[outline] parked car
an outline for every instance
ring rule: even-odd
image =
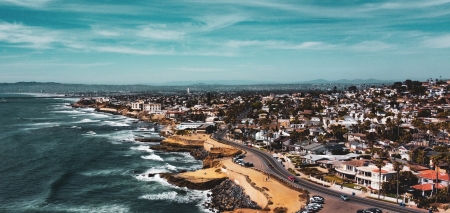
[[[378,208],[372,207],[373,208],[369,208],[365,209],[365,213],[382,213],[382,210]]]
[[[317,212],[318,211],[320,210],[320,207],[316,206],[308,206],[310,205],[306,206],[307,209],[311,209]]]
[[[324,203],[324,200],[317,199],[311,198],[310,198],[310,203]]]
[[[342,200],[347,201],[349,200],[349,197],[346,195],[342,194],[340,197]]]
[[[310,202],[313,203],[324,203],[324,198],[322,196],[314,195],[310,197]]]
[[[253,167],[254,166],[253,163],[249,162],[245,162],[244,165],[246,167]]]
[[[311,203],[306,206],[315,206],[319,208],[320,210],[322,207],[322,205],[317,203]]]
[[[238,159],[234,161],[234,162],[238,164],[245,161],[242,160],[242,159]]]
[[[311,212],[316,212],[319,210],[312,207],[306,206],[305,209],[308,213]]]
[[[361,210],[357,210],[356,213],[366,213],[366,211],[362,209]]]

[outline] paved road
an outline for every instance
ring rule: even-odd
[[[365,205],[364,205],[350,201],[347,202],[333,196],[321,194],[319,194],[325,198],[325,204],[323,204],[323,207],[320,212],[329,213],[329,212],[334,213],[351,213],[355,212],[360,209],[364,209],[370,207]],[[261,169],[261,171],[264,165],[259,157],[252,152],[247,152],[247,153],[244,159],[245,162],[251,162],[254,164],[254,168]],[[270,170],[263,170],[267,172]]]
[[[416,209],[401,207],[397,205],[375,200],[366,198],[358,197],[351,197],[351,199],[348,203],[352,205],[339,205],[335,201],[333,205],[324,205],[326,206],[330,206],[331,209],[322,212],[334,212],[332,213],[343,212],[338,209],[341,209],[347,212],[356,212],[356,209],[360,209],[371,207],[377,207],[383,209],[383,212],[415,213],[422,213],[428,211]],[[246,146],[242,144],[233,142],[225,139],[226,131],[220,131],[214,135],[214,138],[221,142],[230,144],[231,145],[247,151],[249,153],[251,153],[255,156],[261,161],[261,165],[260,165],[255,168],[267,171],[283,179],[287,180],[287,177],[291,175],[286,169],[269,154],[263,151]],[[311,194],[318,194],[324,196],[328,200],[339,200],[340,193],[336,191],[323,187],[319,186],[298,178],[295,178],[298,180],[294,184],[299,187],[309,190]],[[274,165],[273,169],[268,167],[269,164]],[[354,206],[358,208],[354,209],[350,206]],[[358,205],[362,207],[358,207]]]

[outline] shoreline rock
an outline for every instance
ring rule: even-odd
[[[232,211],[236,209],[245,208],[260,210],[263,209],[255,203],[255,202],[251,200],[249,196],[245,194],[244,189],[239,186],[229,179],[227,179],[215,187],[211,191],[211,202],[204,204],[211,210],[218,210],[219,212],[228,211]]]
[[[186,187],[190,189],[201,190],[208,190],[212,189],[223,182],[224,181],[229,179],[226,177],[223,178],[199,179],[195,182],[186,178],[180,176],[176,174],[168,173],[160,173],[160,177],[164,178],[165,179],[170,183],[179,187]]]

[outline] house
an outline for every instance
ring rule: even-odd
[[[341,167],[336,167],[335,169],[338,174],[339,172],[339,176],[343,177],[344,178],[354,179],[357,172],[357,167],[366,166],[368,166],[368,162],[365,160],[353,160],[349,161],[346,161],[342,162]]]
[[[347,143],[347,147],[351,150],[349,151],[365,151],[369,148],[368,147],[366,144],[357,142],[349,142],[351,143]]]
[[[325,152],[327,150],[324,145],[323,145],[319,143],[313,143],[311,144],[310,144],[306,146],[302,147],[302,149],[306,151],[308,153],[319,154]]]
[[[449,175],[441,172],[437,172],[432,170],[424,170],[419,172],[418,176],[419,180],[419,184],[410,187],[416,190],[421,192],[423,196],[428,195],[430,195],[435,188],[441,189],[446,188],[449,184]]]
[[[161,104],[157,103],[144,103],[142,107],[143,107],[143,111],[150,113],[157,113],[161,111]]]
[[[381,168],[381,183],[380,180],[380,169],[375,166],[376,165],[371,164],[367,166],[365,166],[357,167],[356,182],[359,184],[366,186],[370,189],[378,190],[381,185],[382,182],[385,182],[391,179],[396,173],[397,172],[393,170],[392,164],[388,164],[385,166]]]

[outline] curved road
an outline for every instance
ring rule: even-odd
[[[224,138],[226,131],[222,130],[213,136],[217,140],[239,148],[252,153],[259,158],[264,165],[265,171],[269,171],[273,174],[288,181],[287,177],[293,175],[283,167],[270,155],[266,152],[260,150],[245,146],[245,145],[230,141]],[[369,206],[376,207],[392,212],[407,213],[423,213],[428,211],[409,208],[401,207],[397,205],[371,199],[354,196],[350,198],[352,202],[355,202]],[[302,179],[296,178],[296,182],[292,183],[299,187],[309,190],[313,194],[323,194],[338,198],[342,193],[323,187],[313,184]],[[273,169],[268,167],[269,164],[274,165]]]

